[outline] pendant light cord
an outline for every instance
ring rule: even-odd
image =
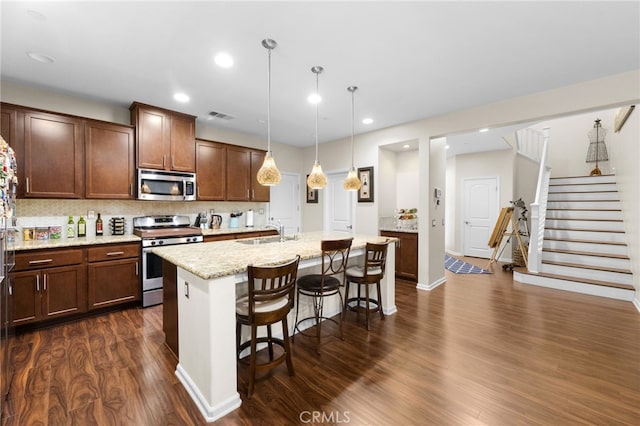
[[[267,100],[268,98],[267,121],[267,126],[268,148],[268,155],[271,155],[270,142],[270,132],[271,128],[270,123],[270,108],[271,104],[270,100],[271,86],[271,50],[269,47],[268,52],[268,93]]]
[[[320,103],[316,103],[315,122],[315,142],[316,146],[315,153],[315,163],[318,163],[318,110],[319,106],[317,105]],[[320,72],[316,73],[316,95],[320,96],[319,95],[319,73]]]
[[[355,118],[354,109],[354,96],[355,90],[352,90],[351,93],[351,167],[353,170],[354,166],[354,122]]]

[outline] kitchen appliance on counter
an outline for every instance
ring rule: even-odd
[[[211,216],[211,229],[220,229],[222,222],[222,217],[221,215],[213,214]]]
[[[162,215],[158,216],[133,217],[133,233],[142,238],[142,306],[146,307],[162,303],[163,298],[162,259],[150,251],[153,247],[203,242],[202,230],[198,227],[191,226],[189,216],[175,215]]]
[[[192,173],[169,171],[146,169],[138,169],[138,199],[143,200],[166,201],[196,201],[196,195],[195,190],[196,186],[196,175]]]

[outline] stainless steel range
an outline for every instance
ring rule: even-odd
[[[201,228],[191,226],[189,216],[169,215],[167,216],[156,216],[134,217],[133,222],[133,233],[142,238],[142,306],[146,307],[162,303],[163,297],[162,259],[150,251],[153,247],[204,242]]]

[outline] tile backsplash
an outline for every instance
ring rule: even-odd
[[[62,236],[66,238],[66,226],[69,215],[73,216],[76,223],[82,214],[87,222],[87,236],[93,236],[95,232],[95,220],[99,212],[104,222],[105,234],[110,234],[109,219],[113,217],[124,217],[126,222],[125,233],[132,234],[132,218],[139,216],[176,214],[189,216],[193,224],[198,213],[212,211],[222,216],[223,220],[221,228],[229,228],[229,213],[240,211],[245,212],[251,208],[254,212],[254,227],[261,227],[268,223],[269,203],[233,202],[159,202],[132,200],[74,200],[52,199],[17,199],[16,204],[17,228],[30,227],[43,227],[55,225],[62,226]],[[239,226],[244,226],[246,213],[240,217]],[[95,212],[95,218],[88,218],[89,211]]]

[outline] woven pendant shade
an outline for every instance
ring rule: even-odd
[[[312,170],[307,179],[307,185],[312,189],[320,189],[324,188],[327,184],[327,179],[323,172],[321,165],[316,161],[312,169]]]

